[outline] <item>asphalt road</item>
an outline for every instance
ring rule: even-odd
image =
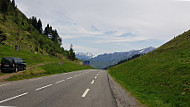
[[[107,71],[101,70],[84,70],[82,71],[78,71],[67,73],[49,76],[32,79],[18,81],[5,83],[0,83],[0,106],[8,106],[29,107],[116,107],[116,102],[114,98],[108,82]]]

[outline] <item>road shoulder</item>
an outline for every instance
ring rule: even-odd
[[[108,74],[109,83],[113,93],[114,98],[115,97],[117,104],[118,107],[148,107],[146,106],[145,106],[139,103],[138,100],[131,95],[130,92],[128,92],[124,89],[116,82],[115,82],[113,78]]]

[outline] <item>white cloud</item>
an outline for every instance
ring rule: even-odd
[[[93,52],[102,53],[102,49],[98,49],[97,44],[112,43],[120,44],[133,42],[145,40],[157,40],[163,43],[169,40],[175,36],[189,29],[190,29],[190,21],[189,23],[190,16],[189,12],[190,8],[190,2],[178,2],[181,1],[189,1],[187,0],[17,0],[18,6],[29,17],[33,15],[42,19],[44,26],[48,23],[58,30],[59,33],[65,41],[72,43],[75,39],[75,47],[85,51]],[[88,40],[92,43],[87,46],[78,41],[76,38],[94,38],[90,40]],[[130,33],[136,36],[124,37],[119,37],[120,35]],[[119,50],[114,50],[110,47],[106,47],[105,52],[108,50],[113,51],[117,51]],[[130,44],[130,47],[125,47],[125,49],[131,49],[132,47]],[[146,44],[142,42],[142,46],[146,46]],[[153,46],[156,44],[152,44]]]
[[[101,37],[101,40],[97,40],[93,42],[96,43],[122,43],[125,42],[123,43],[129,42],[133,42],[145,40],[149,39],[144,37],[140,37],[134,36],[136,37],[108,37],[110,38],[106,37]]]
[[[83,46],[79,45],[72,44],[73,46],[74,51],[81,52],[89,52],[89,51],[93,53],[97,53],[99,51],[97,49]],[[71,44],[66,43],[65,44],[64,42],[62,46],[67,48],[65,49],[69,49],[71,45]]]

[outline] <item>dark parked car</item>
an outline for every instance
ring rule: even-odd
[[[26,64],[21,58],[9,57],[3,57],[1,61],[1,71],[3,72],[7,72],[12,71],[17,72],[21,70],[26,70]]]

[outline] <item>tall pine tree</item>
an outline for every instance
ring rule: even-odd
[[[49,32],[50,27],[48,23],[44,30],[44,36],[45,34],[48,38]]]
[[[43,29],[42,28],[42,23],[40,19],[39,19],[37,23],[37,30],[40,31],[38,32],[42,34]]]
[[[14,11],[16,8],[15,0],[12,0],[11,4],[12,4]]]
[[[8,10],[8,4],[7,0],[2,0],[1,7],[1,12],[4,14],[6,14]]]
[[[76,58],[75,53],[73,49],[73,45],[71,44],[69,52],[69,59],[72,61],[76,60]]]

